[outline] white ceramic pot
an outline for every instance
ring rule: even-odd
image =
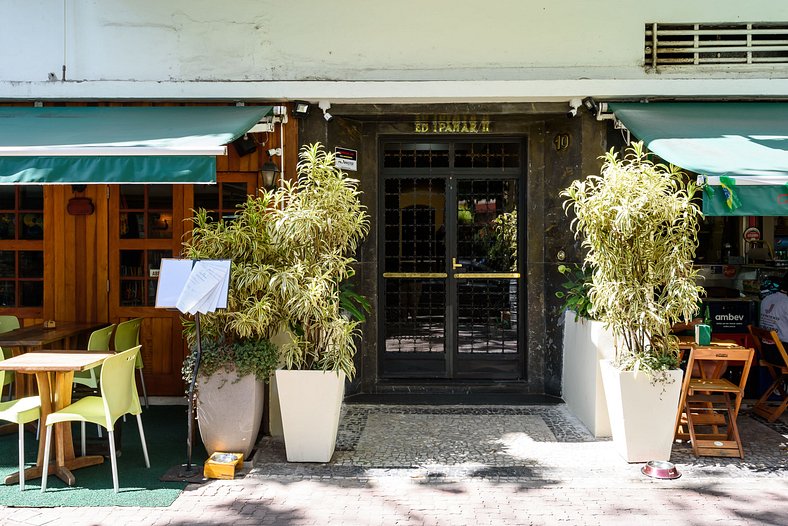
[[[589,430],[596,437],[611,437],[610,424],[600,370],[599,361],[603,359],[613,360],[614,356],[614,343],[612,331],[605,329],[602,322],[579,317],[573,311],[566,311],[564,326],[562,383],[562,397],[568,408]]]
[[[651,460],[669,461],[675,432],[674,427],[677,413],[683,373],[680,369],[668,371],[669,382],[652,384],[651,379],[645,373],[623,372],[614,367],[608,360],[602,360],[600,364],[603,382],[607,401],[613,440],[617,452],[628,462],[647,462]]]
[[[210,376],[199,375],[197,381],[198,394],[196,407],[199,429],[202,440],[209,455],[217,451],[224,452],[240,452],[244,454],[244,459],[248,458],[256,442],[263,413],[264,391],[264,383],[256,379],[254,375],[247,375],[236,382],[237,376],[234,370],[230,372],[220,371]]]
[[[277,370],[275,374],[279,400],[287,460],[291,462],[329,462],[334,452],[342,401],[344,396],[345,376],[343,372],[324,371]]]

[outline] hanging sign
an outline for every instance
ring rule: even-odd
[[[761,234],[760,230],[756,227],[748,227],[743,233],[743,239],[749,241],[759,241],[761,238]]]
[[[357,171],[358,150],[340,147],[335,147],[335,166],[340,169],[350,171]]]

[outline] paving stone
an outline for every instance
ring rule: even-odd
[[[189,486],[169,508],[0,508],[0,524],[109,524],[116,526],[135,524],[326,524],[370,525],[553,524],[651,524],[655,523],[700,524],[783,524],[788,512],[788,419],[770,424],[744,413],[739,418],[746,459],[695,458],[687,444],[676,444],[672,455],[683,477],[665,482],[644,477],[638,464],[628,464],[618,457],[610,440],[597,440],[562,406],[526,406],[450,407],[347,405],[343,408],[337,450],[331,462],[324,464],[287,464],[282,443],[268,438],[260,444],[253,468],[245,478]]]

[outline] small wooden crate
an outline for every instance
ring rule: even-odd
[[[239,453],[228,453],[216,452],[204,462],[204,476],[207,478],[228,480],[233,479],[237,471],[240,470],[243,464],[243,454]]]

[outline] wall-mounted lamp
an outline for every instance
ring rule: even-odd
[[[282,155],[282,149],[281,147],[279,148],[272,148],[267,150],[269,157],[280,156]]]
[[[330,110],[331,105],[329,101],[328,101],[323,100],[319,101],[318,106],[323,112],[324,119],[329,123],[332,119],[333,121],[333,117],[328,111],[329,108]]]
[[[306,101],[300,101],[296,100],[298,101],[294,101],[293,116],[296,118],[302,119],[307,117],[310,111],[311,107],[310,103]]]
[[[278,166],[270,161],[263,164],[260,170],[262,178],[263,185],[266,190],[271,190],[275,187],[276,183],[277,175],[280,171]]]

